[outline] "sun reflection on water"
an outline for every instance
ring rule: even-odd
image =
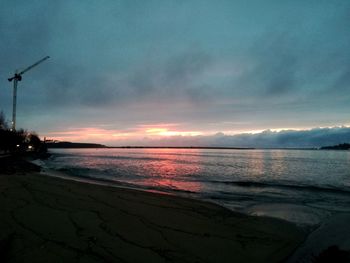
[[[200,174],[202,170],[202,167],[200,163],[200,159],[199,150],[191,150],[190,154],[183,154],[183,149],[145,149],[142,154],[147,154],[148,158],[153,159],[153,161],[149,161],[142,163],[142,161],[135,167],[137,170],[137,174],[143,174],[143,177],[139,178],[138,183],[145,185],[170,189],[193,192],[199,192],[201,189],[201,183],[195,181],[196,175]]]

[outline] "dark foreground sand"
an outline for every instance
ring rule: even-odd
[[[213,204],[172,196],[119,188],[93,185],[51,177],[33,172],[17,172],[13,174],[0,174],[0,262],[280,262],[286,259],[305,238],[305,233],[293,225],[280,220],[242,215]]]

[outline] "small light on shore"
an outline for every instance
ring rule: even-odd
[[[32,145],[29,145],[28,148],[30,150],[33,148]]]
[[[19,143],[18,145],[17,143],[16,147],[20,147]]]

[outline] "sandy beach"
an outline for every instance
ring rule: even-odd
[[[285,260],[305,238],[305,233],[294,225],[277,219],[248,216],[230,211],[217,205],[200,201],[167,195],[113,187],[95,185],[50,177],[39,172],[35,166],[23,169],[2,169],[0,175],[0,204],[1,208],[0,225],[0,262],[7,262],[280,262]]]

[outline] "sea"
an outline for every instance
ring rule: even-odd
[[[41,164],[48,173],[86,182],[138,189],[193,198],[213,202],[232,210],[250,215],[274,217],[286,220],[303,226],[316,226],[326,218],[337,213],[345,213],[350,212],[350,151],[314,150],[249,149],[245,150],[225,149],[152,149],[110,148],[108,149],[50,149],[51,157]]]

